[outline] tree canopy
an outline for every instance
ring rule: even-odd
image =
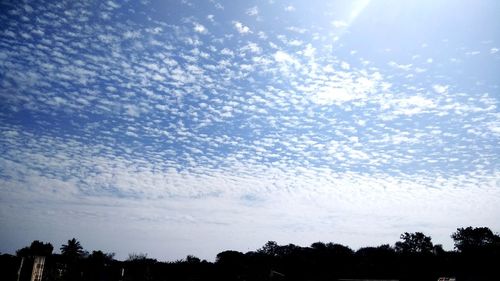
[[[63,245],[62,245],[60,249],[63,256],[71,258],[80,258],[86,255],[86,253],[81,245],[79,241],[78,241],[74,238],[70,239],[72,240],[68,240],[67,244]]]
[[[451,235],[455,243],[455,248],[460,251],[469,251],[475,249],[479,249],[489,247],[494,245],[499,246],[500,244],[500,236],[492,232],[489,228],[485,227],[472,227],[470,226],[466,228],[458,228],[456,232]]]
[[[46,243],[36,240],[34,241],[33,241],[29,247],[25,247],[16,251],[16,255],[21,257],[32,256],[48,256],[52,254],[53,248],[52,244],[50,243]]]
[[[44,280],[71,281],[108,281],[178,280],[182,281],[197,280],[220,280],[224,281],[241,280],[253,281],[272,280],[309,280],[314,281],[352,279],[389,279],[410,281],[435,280],[443,276],[452,276],[459,280],[497,280],[500,275],[500,270],[497,265],[500,258],[500,236],[485,227],[458,228],[451,236],[455,242],[455,247],[460,251],[445,251],[441,245],[432,243],[431,237],[419,232],[401,234],[400,239],[394,245],[384,244],[379,246],[359,248],[356,252],[344,245],[331,242],[316,242],[307,247],[291,244],[280,245],[274,241],[269,241],[256,251],[242,252],[231,250],[218,253],[215,264],[188,254],[187,258],[169,262],[163,262],[148,258],[146,253],[133,253],[124,261],[113,260],[114,255],[95,250],[88,254],[83,248],[79,241],[74,238],[61,246],[61,254],[51,254],[53,248],[51,244],[34,240],[30,246],[17,250],[17,257],[1,255],[0,265],[6,264],[8,280],[28,281],[32,271],[31,266],[36,255],[46,254]],[[18,271],[22,256],[25,267]],[[19,279],[15,279],[18,272],[22,272]]]
[[[395,243],[395,247],[396,251],[400,252],[409,253],[430,253],[433,249],[433,244],[431,241],[431,237],[427,236],[420,232],[411,233],[405,232],[400,237],[401,241]]]

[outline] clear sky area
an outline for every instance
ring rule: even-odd
[[[0,252],[12,253],[36,239],[53,243],[56,249],[75,236],[86,250],[114,251],[119,260],[139,251],[159,260],[177,260],[190,254],[212,261],[221,250],[251,251],[270,240],[307,246],[316,241],[333,242],[356,248],[397,242],[402,232],[423,232],[449,251],[454,247],[450,236],[458,227],[485,226],[500,232],[500,18],[500,0],[463,0],[243,1],[148,0],[138,1],[12,1],[0,1]]]

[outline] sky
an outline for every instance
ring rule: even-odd
[[[449,251],[454,247],[450,236],[458,227],[485,226],[500,232],[500,113],[498,108],[500,95],[500,2],[495,0],[472,1],[432,0],[272,1],[167,0],[119,1],[5,1],[0,3],[0,252],[12,253],[36,240],[51,242],[57,253],[61,244],[76,236],[86,250],[114,251],[120,260],[132,253],[145,253],[160,260],[178,260],[189,254],[212,261],[219,252],[230,249],[244,252],[260,248],[269,240],[306,246],[317,241],[340,243],[355,248],[395,243],[402,232],[423,232]]]

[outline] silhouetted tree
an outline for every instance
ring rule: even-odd
[[[228,251],[224,251],[216,255],[216,263],[227,264],[237,263],[241,263],[244,259],[246,255],[242,253],[237,251],[229,250]]]
[[[237,280],[240,276],[245,274],[245,268],[248,264],[248,260],[244,253],[236,251],[231,250],[227,250],[217,254],[216,259],[216,264],[219,271],[220,278],[223,280]]]
[[[143,253],[130,253],[128,257],[127,261],[140,261],[147,260],[147,254]]]
[[[332,255],[342,257],[349,256],[355,253],[354,252],[351,248],[340,244],[334,243],[327,243],[326,246],[327,251]]]
[[[312,243],[310,247],[315,250],[319,250],[319,251],[327,249],[326,248],[326,244],[322,242],[316,242]]]
[[[88,254],[84,250],[79,241],[73,238],[67,241],[67,244],[63,244],[60,249],[61,251],[61,255],[63,259],[65,265],[65,269],[63,271],[63,280],[72,281],[76,281],[82,279],[83,270],[81,260]]]
[[[356,253],[357,256],[376,257],[381,257],[390,256],[395,254],[395,249],[388,244],[384,244],[377,247],[364,247],[357,250]]]
[[[60,249],[63,256],[72,259],[77,259],[82,257],[86,255],[86,253],[81,245],[79,241],[78,241],[74,238],[72,238],[72,239],[68,241],[66,245],[62,245]]]
[[[470,226],[466,228],[459,228],[451,236],[455,242],[455,248],[460,252],[457,261],[457,265],[462,279],[477,280],[498,280],[500,275],[500,269],[497,264],[500,264],[500,237],[492,232],[488,227],[479,227],[475,228]]]
[[[51,243],[44,243],[40,241],[36,240],[34,241],[33,241],[29,247],[25,247],[16,251],[16,255],[20,257],[35,256],[48,256],[52,255],[53,247]]]
[[[406,232],[400,235],[400,239],[404,241],[395,242],[395,247],[396,251],[404,253],[428,253],[432,252],[433,248],[433,244],[431,241],[431,237],[427,236],[420,232],[410,233]]]
[[[115,255],[115,253],[105,253],[100,250],[96,250],[98,251],[92,251],[92,253],[88,256],[88,260],[99,263],[104,264],[106,264],[112,262]]]
[[[113,254],[108,254],[101,251],[94,251],[88,256],[78,241],[74,238],[61,247],[62,255],[51,255],[47,260],[44,271],[44,279],[58,281],[120,281],[177,280],[181,281],[202,280],[219,280],[223,281],[244,280],[250,281],[265,280],[284,280],[295,281],[303,280],[318,281],[348,279],[395,279],[407,281],[436,280],[441,276],[455,276],[459,280],[497,280],[500,275],[498,264],[500,260],[500,237],[489,229],[484,227],[476,228],[459,228],[451,237],[455,240],[455,246],[458,251],[445,251],[441,245],[433,245],[431,238],[420,232],[411,233],[405,232],[400,236],[401,240],[395,243],[393,248],[387,244],[375,247],[365,247],[354,252],[349,247],[334,243],[315,242],[309,247],[302,247],[294,244],[280,245],[271,240],[258,250],[245,253],[234,251],[225,251],[218,254],[215,263],[208,262],[191,255],[182,260],[167,263],[148,258],[146,254],[130,254],[126,261],[113,261]],[[6,276],[16,276],[22,257],[26,257],[21,281],[29,280],[34,256],[43,253],[50,255],[53,247],[48,243],[34,241],[30,247],[26,247],[17,251],[17,257],[3,255],[0,266]]]
[[[279,245],[274,241],[268,241],[262,248],[258,250],[258,252],[263,253],[270,256],[278,256],[279,252]]]
[[[201,260],[197,257],[192,255],[188,255],[186,258],[186,262],[192,264],[196,264],[201,262]]]
[[[460,251],[467,251],[484,248],[490,246],[500,243],[500,236],[493,233],[489,228],[485,227],[480,227],[474,228],[470,226],[466,228],[458,228],[456,232],[451,235],[451,236],[455,243],[455,248]]]
[[[92,252],[85,260],[84,280],[109,280],[111,275],[108,269],[113,262],[114,253],[105,253],[99,250]]]
[[[126,262],[125,273],[125,281],[132,280],[138,280],[145,281],[153,279],[153,272],[155,265],[159,262],[155,259],[147,258],[147,254],[143,253],[133,253],[129,255],[129,257]]]

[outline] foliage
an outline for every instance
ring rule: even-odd
[[[216,263],[222,263],[220,264],[227,263],[228,263],[236,261],[238,262],[243,260],[245,257],[246,256],[242,253],[237,251],[227,250],[229,251],[224,251],[216,255]]]
[[[97,251],[93,251],[88,257],[89,260],[92,261],[104,264],[112,262],[115,255],[115,253],[105,253],[99,250]]]
[[[48,256],[52,255],[53,247],[51,243],[46,243],[36,240],[34,241],[33,241],[29,247],[25,247],[16,251],[16,255],[20,257],[37,256]]]
[[[130,253],[128,256],[127,261],[138,261],[147,260],[147,254],[145,253]]]
[[[71,259],[76,259],[84,257],[87,254],[83,249],[79,241],[78,241],[74,238],[72,238],[72,239],[68,241],[66,245],[62,245],[60,249],[63,256],[67,257]]]
[[[474,249],[478,249],[485,248],[491,246],[500,244],[500,236],[493,233],[489,228],[485,227],[478,227],[474,228],[470,226],[466,228],[458,228],[456,232],[451,235],[455,243],[455,248],[460,251],[469,251]]]
[[[431,241],[431,237],[427,236],[420,232],[411,233],[405,232],[400,237],[401,241],[395,243],[395,248],[397,252],[408,253],[428,253],[432,252],[433,248],[433,244]]]
[[[241,280],[253,281],[270,280],[307,280],[314,281],[352,279],[391,279],[404,281],[425,280],[434,281],[443,276],[456,277],[456,280],[498,280],[500,269],[497,265],[500,260],[499,237],[487,228],[476,228],[469,227],[458,229],[452,236],[459,251],[445,251],[441,245],[433,245],[431,238],[419,232],[402,234],[401,239],[392,246],[388,244],[372,247],[359,248],[356,252],[344,245],[336,243],[315,242],[308,247],[302,247],[294,244],[280,245],[274,241],[269,241],[258,250],[245,253],[229,250],[218,253],[214,264],[190,255],[184,259],[173,262],[161,262],[147,257],[146,253],[132,253],[126,261],[114,261],[114,254],[95,250],[87,255],[80,243],[74,238],[61,247],[62,255],[54,254],[47,257],[44,272],[44,280],[65,281],[118,281],[177,280],[181,281],[196,280],[220,280],[224,281]],[[18,256],[0,256],[5,262],[4,280],[14,280],[22,256],[25,263],[20,281],[30,280],[34,252],[39,253],[40,249],[52,252],[51,244],[34,241],[31,246],[18,250]]]
[[[197,257],[192,255],[188,255],[186,258],[186,262],[189,263],[199,263],[202,261]]]
[[[271,256],[277,256],[279,253],[279,247],[276,241],[268,241],[262,248],[258,250],[258,252]]]

